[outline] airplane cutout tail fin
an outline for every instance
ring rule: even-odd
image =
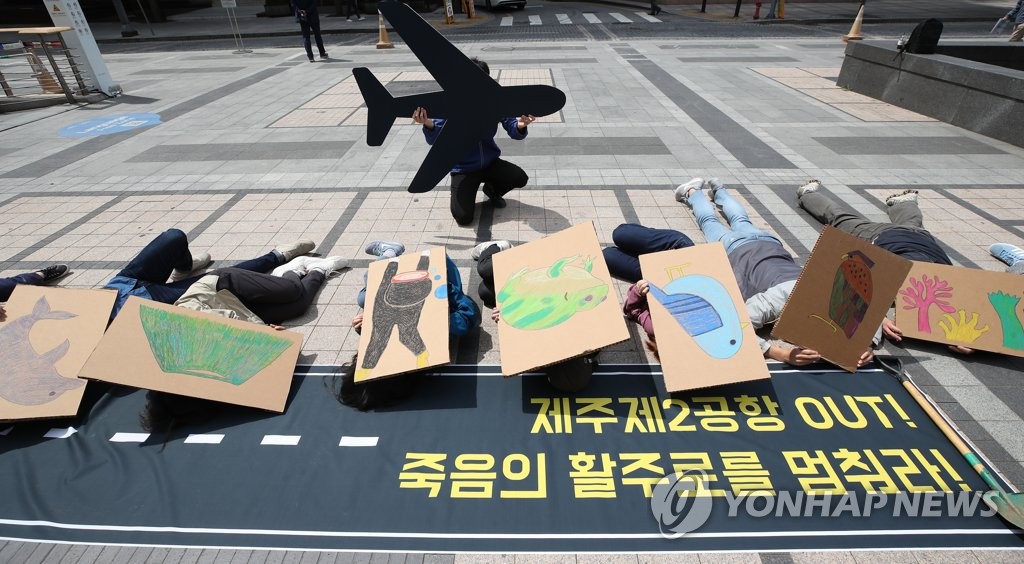
[[[353,68],[353,73],[367,108],[367,145],[372,146],[379,146],[383,144],[397,116],[393,97],[369,69],[363,67]]]

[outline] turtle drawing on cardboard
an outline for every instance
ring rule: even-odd
[[[835,332],[841,329],[846,338],[851,338],[863,320],[871,303],[873,289],[871,268],[875,265],[873,261],[860,251],[852,251],[841,256],[842,261],[836,271],[832,287],[828,309],[829,320],[817,315],[810,316],[828,324]]]
[[[593,309],[607,299],[610,286],[592,273],[593,257],[583,258],[580,265],[575,264],[581,258],[577,255],[559,259],[550,266],[529,270],[528,266],[511,275],[497,297],[501,310],[502,319],[511,326],[523,330],[542,330],[561,324],[577,313]]]

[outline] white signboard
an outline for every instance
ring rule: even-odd
[[[77,0],[43,0],[46,8],[55,26],[72,28],[72,32],[64,32],[62,36],[76,63],[94,88],[110,96],[116,96],[122,92],[120,85],[113,82],[108,70],[96,43],[88,23]]]
[[[224,8],[236,8],[237,6],[237,0],[220,0],[221,2],[221,6]]]

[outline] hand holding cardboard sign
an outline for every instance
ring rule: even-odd
[[[434,129],[435,125],[432,119],[428,115],[424,107],[417,107],[412,114],[413,123],[419,124],[431,130]]]

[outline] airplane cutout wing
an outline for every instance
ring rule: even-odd
[[[467,156],[481,139],[490,134],[496,123],[506,117],[530,114],[542,117],[556,112],[565,105],[565,94],[552,86],[540,85],[503,87],[406,5],[392,0],[378,2],[377,6],[444,91],[393,97],[367,68],[354,68],[353,73],[367,107],[367,144],[374,147],[383,144],[396,118],[410,116],[417,107],[424,107],[430,116],[447,119],[445,124],[407,190],[414,193],[432,190],[456,164]]]
[[[388,0],[377,3],[378,9],[392,25],[414,54],[446,93],[458,96],[460,94],[478,93],[482,90],[499,88],[498,83],[493,79],[407,5],[393,0]]]
[[[489,133],[492,124],[486,121],[461,118],[447,120],[408,188],[410,193],[418,193],[430,191],[451,171],[453,164],[457,163],[472,151],[478,141]]]

